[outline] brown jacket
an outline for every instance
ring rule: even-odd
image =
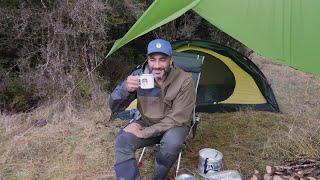
[[[138,100],[138,109],[141,114],[141,120],[145,122],[147,126],[142,129],[142,137],[147,138],[157,136],[162,134],[170,128],[181,126],[190,126],[192,121],[193,110],[196,100],[195,90],[191,74],[184,71],[177,67],[172,67],[170,73],[161,87],[155,83],[155,88],[151,89],[143,89],[139,88],[135,93],[129,93],[125,88],[125,82],[118,86],[113,92],[110,97],[109,102],[110,107],[113,112],[121,111],[125,109],[136,96]],[[143,69],[142,68],[131,73],[135,75],[140,74]]]
[[[167,78],[161,87],[156,85],[153,89],[149,90],[137,89],[138,109],[142,116],[142,120],[147,123],[148,127],[145,127],[142,131],[143,138],[149,137],[156,136],[161,134],[167,130],[173,127],[182,126],[190,126],[192,120],[193,110],[195,103],[196,99],[195,94],[195,90],[192,78],[190,73],[187,73],[177,67],[173,67],[170,72]]]

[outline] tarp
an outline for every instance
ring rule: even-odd
[[[320,58],[318,58],[320,35],[318,32],[320,28],[320,0],[243,0],[239,1],[231,0],[181,0],[177,1],[167,0],[155,0],[153,3],[127,33],[125,36],[117,41],[109,52],[108,56],[121,47],[132,40],[152,30],[177,18],[189,10],[192,9],[202,17],[223,31],[263,56],[269,57],[279,62],[307,72],[320,74]]]

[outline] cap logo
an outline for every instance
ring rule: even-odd
[[[157,43],[156,46],[156,48],[161,48],[162,45],[159,43]]]

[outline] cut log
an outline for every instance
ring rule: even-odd
[[[274,178],[270,175],[268,174],[265,174],[263,178],[263,180],[272,180]]]
[[[274,168],[271,166],[266,166],[266,170],[267,174],[273,174],[274,172]]]
[[[273,180],[283,180],[283,178],[277,175],[275,175],[274,177],[273,175]]]
[[[318,177],[320,176],[320,159],[310,158],[306,157],[302,157],[294,161],[287,162],[281,165],[275,166],[266,166],[266,173],[263,177],[264,180],[283,180],[281,179],[288,180],[320,180]],[[261,179],[261,172],[259,175],[259,171],[255,170],[254,175],[251,180],[260,179]]]
[[[299,180],[293,177],[290,177],[289,180]]]
[[[281,175],[287,174],[289,173],[277,171],[272,174]]]
[[[311,180],[317,180],[317,179],[313,177],[309,177],[306,179]]]
[[[251,180],[258,180],[258,177],[256,175],[252,175],[254,176],[249,179]]]

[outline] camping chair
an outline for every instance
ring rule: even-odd
[[[197,95],[197,90],[199,83],[201,72],[201,67],[203,63],[204,57],[196,54],[184,53],[179,53],[175,52],[173,55],[173,59],[174,66],[176,66],[187,72],[191,73],[192,74],[192,78],[194,82],[194,86]],[[197,127],[198,123],[199,125],[200,118],[196,112],[195,108],[197,107],[195,106],[194,105],[193,115],[193,119],[189,133],[185,141],[186,145],[186,141],[192,132],[192,137],[194,137],[196,133]],[[180,151],[178,158],[177,168],[176,170],[175,177],[178,174],[180,165],[182,151]],[[146,147],[144,147],[138,161],[138,168],[142,165],[141,161],[145,151]]]

